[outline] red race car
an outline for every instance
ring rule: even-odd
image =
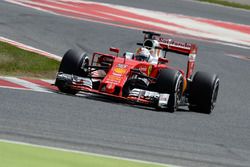
[[[161,37],[158,33],[143,31],[144,35],[144,39],[142,43],[136,43],[140,46],[135,53],[127,52],[121,55],[118,48],[110,48],[111,54],[107,54],[98,52],[93,53],[91,61],[86,52],[80,52],[71,49],[65,53],[61,62],[55,83],[61,92],[69,94],[75,94],[81,91],[105,95],[135,103],[142,104],[154,107],[158,110],[172,112],[176,111],[181,106],[188,106],[190,110],[210,114],[214,108],[217,98],[219,87],[219,79],[217,75],[204,72],[196,72],[192,78],[197,50],[196,44],[184,43]],[[175,52],[186,56],[188,60],[186,72],[181,69],[177,69],[170,66],[166,57],[168,52]]]

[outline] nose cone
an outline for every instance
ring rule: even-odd
[[[112,83],[108,83],[106,87],[106,88],[105,92],[108,93],[113,94],[115,90],[115,84]]]

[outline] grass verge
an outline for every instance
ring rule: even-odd
[[[8,143],[6,142],[0,141],[0,158],[1,166],[6,167],[30,167],[28,166],[37,167],[119,167],[162,167],[162,166],[154,164],[135,162],[124,160],[112,158],[98,156],[90,155],[82,153],[76,153],[72,152],[55,150],[51,149],[38,147],[19,144]]]
[[[250,5],[243,4],[239,3],[233,2],[222,0],[199,0],[197,1],[206,2],[213,3],[222,5],[231,7],[243,9],[250,10]]]
[[[38,77],[43,78],[54,79],[60,63],[58,61],[39,55],[39,54],[23,50],[14,46],[0,41],[0,75],[24,76],[27,77]]]

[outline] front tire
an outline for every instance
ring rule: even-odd
[[[61,73],[76,75],[81,76],[85,77],[84,76],[88,75],[88,70],[86,70],[86,68],[89,64],[89,59],[86,53],[78,51],[71,49],[65,53],[63,57],[59,68],[58,73],[63,72]],[[69,94],[75,94],[79,91],[71,89],[65,81],[63,81],[56,79],[55,85],[57,86],[60,91]]]
[[[86,53],[87,52],[76,51],[78,50],[69,49],[64,55],[59,68],[58,72],[62,72],[67,74],[71,74],[81,76],[85,76],[87,75],[87,71],[84,67],[88,65],[89,65],[89,59]]]
[[[159,72],[156,83],[155,88],[157,92],[161,93],[165,93],[170,94],[167,106],[167,111],[170,112],[175,112],[178,108],[178,107],[181,102],[183,87],[184,80],[182,75],[179,71],[171,69],[161,69]]]
[[[197,72],[194,77],[192,83],[191,81],[190,92],[189,102],[190,104],[189,109],[194,111],[203,113],[208,114],[210,114],[213,110],[215,106],[217,99],[219,87],[219,79],[217,75],[215,74],[211,74],[204,72]]]

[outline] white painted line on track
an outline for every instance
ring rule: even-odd
[[[45,51],[35,48],[31,46],[26,45],[24,44],[10,39],[0,36],[0,41],[5,42],[7,43],[15,46],[25,50],[28,51],[29,51],[40,54],[40,55],[45,56],[52,59],[59,61],[61,61],[62,57],[55,55],[51,53],[49,53]]]
[[[119,9],[125,11],[129,11],[135,14],[138,14],[142,16],[146,16],[150,18],[156,18],[160,20],[165,21],[176,24],[181,26],[185,25],[185,28],[181,28],[164,24],[161,24],[153,22],[148,22],[148,24],[155,25],[162,28],[167,28],[182,34],[187,34],[193,36],[200,37],[222,41],[227,42],[225,43],[233,42],[236,44],[248,45],[249,47],[249,42],[245,42],[244,40],[250,38],[250,34],[244,33],[237,31],[229,29],[224,28],[219,26],[215,26],[207,23],[203,23],[196,20],[192,17],[176,14],[170,14],[143,9],[140,9],[131,7],[116,5],[114,5],[116,9]],[[112,5],[102,4],[108,6],[112,7]],[[186,29],[188,28],[192,28],[195,30]],[[145,20],[141,20],[141,22],[146,22]],[[131,18],[126,18],[129,19],[133,19]]]
[[[0,77],[0,78],[13,83],[20,85],[27,88],[31,89],[35,91],[42,92],[51,93],[51,91],[49,91],[46,89],[45,89],[38,85],[27,81],[23,80],[19,78],[13,77],[7,77],[4,76]]]
[[[250,56],[239,55],[233,54],[225,54],[228,56],[239,59],[244,60],[250,61]]]
[[[35,79],[33,82],[32,80],[30,81],[23,79],[14,77],[6,76],[0,76],[0,80],[8,81],[9,82],[17,85],[18,86],[2,85],[0,83],[0,88],[10,89],[17,90],[22,90],[38,92],[49,93],[58,93],[65,94],[55,89],[51,88],[51,86],[48,86],[55,83],[55,81],[54,80],[44,79]],[[80,92],[75,95],[77,97],[87,97],[93,94],[91,94],[91,93],[79,91]],[[48,83],[48,85],[39,84],[34,83],[37,82],[38,82],[41,81]],[[24,88],[17,87],[20,86]],[[56,89],[56,86],[55,87]]]
[[[32,91],[34,90],[24,88],[20,88],[8,86],[0,86],[0,88],[12,89],[17,90],[27,90]]]
[[[243,47],[245,46],[248,50],[250,47],[250,42],[245,40],[246,39],[250,38],[249,31],[250,25],[242,25],[234,23],[217,20],[206,19],[201,21],[199,17],[194,17],[171,13],[162,12],[143,9],[130,7],[126,6],[103,3],[96,2],[72,0],[70,1],[66,0],[50,1],[28,0],[30,1],[22,0],[6,0],[6,1],[33,8],[55,14],[78,19],[95,22],[116,26],[123,26],[127,28],[138,29],[156,28],[158,32],[173,33],[173,31],[175,35],[185,35],[202,40],[200,39],[206,39],[210,40],[215,43],[219,42],[225,45],[230,45],[236,47]],[[230,24],[230,26],[223,26],[218,23],[226,24]],[[246,31],[241,31],[242,27],[246,27]],[[238,27],[235,30],[235,26]],[[212,21],[214,23],[209,23]],[[233,43],[234,45],[229,44]],[[87,8],[85,11],[85,7]]]
[[[128,161],[141,163],[145,164],[162,165],[160,166],[171,167],[179,167],[181,166],[170,165],[161,163],[145,161],[141,160],[126,158],[118,157],[109,155],[105,155],[101,154],[87,152],[74,150],[67,149],[55,147],[45,146],[43,145],[33,144],[22,142],[10,140],[0,139],[0,142],[3,142],[13,144],[17,144],[27,146],[35,147],[39,148],[43,148],[52,150],[56,150],[65,152],[74,153],[83,154],[93,156],[105,158],[109,158],[113,159],[122,160]]]
[[[33,8],[38,10],[72,18],[115,26],[125,28],[140,30],[155,29],[159,33],[177,36],[199,40],[208,40],[208,42],[217,43],[225,45],[247,49],[250,49],[250,41],[246,41],[250,36],[248,32],[250,32],[250,26],[217,20],[206,19],[201,21],[202,18],[182,15],[178,14],[155,11],[125,6],[103,3],[88,1],[70,0],[63,0],[53,1],[49,0],[45,1],[37,0],[4,0],[6,1],[27,7]],[[218,23],[226,24],[230,24],[230,26],[221,25]],[[241,31],[243,27],[245,27],[245,31]],[[84,10],[86,6],[88,9]],[[113,10],[116,12],[109,12]],[[239,28],[235,29],[235,26]],[[117,15],[117,10],[119,11]]]
[[[50,84],[54,84],[55,82],[55,80],[43,79],[41,79],[41,80]]]

